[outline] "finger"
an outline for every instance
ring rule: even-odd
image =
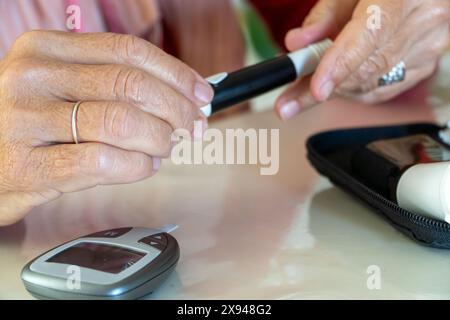
[[[421,69],[425,65],[435,63],[448,46],[448,38],[449,30],[445,26],[428,33],[421,41],[419,46],[412,44],[409,47],[405,42],[405,47],[399,46],[397,40],[392,41],[391,43],[371,56],[366,62],[362,64],[360,68],[343,82],[335,91],[340,94],[345,91],[355,94],[362,94],[376,89],[379,85],[379,78],[391,71],[394,66],[401,61],[405,62],[407,72],[414,69]]]
[[[436,64],[431,64],[428,66],[420,69],[416,69],[410,70],[406,73],[406,77],[404,81],[398,83],[383,87],[379,87],[369,92],[361,94],[353,95],[345,95],[345,97],[360,102],[367,104],[372,104],[385,102],[390,100],[402,93],[407,91],[415,86],[421,81],[429,77],[433,73],[437,66]]]
[[[306,110],[318,104],[318,102],[313,96],[310,91],[310,83],[311,77],[306,77],[308,78],[300,79],[297,81],[286,90],[278,99],[275,104],[275,109],[277,114],[281,119],[285,121],[290,119],[294,116],[301,112]]]
[[[446,21],[447,17],[438,10],[433,10],[427,14],[420,11],[414,11],[408,18],[401,30],[395,35],[391,39],[388,44],[371,55],[359,68],[340,84],[337,90],[341,92],[345,90],[352,91],[357,94],[374,90],[378,85],[378,79],[383,75],[391,71],[393,67],[403,60],[409,70],[422,67],[426,63],[436,60],[448,46],[448,38],[449,30]],[[420,30],[411,34],[411,30],[417,29],[417,25],[421,26]],[[432,23],[428,22],[431,18]]]
[[[189,100],[166,84],[139,69],[116,65],[89,65],[63,64],[52,62],[39,63],[34,60],[29,61],[21,61],[17,68],[25,69],[20,75],[31,86],[30,93],[36,100],[35,90],[41,90],[41,94],[46,94],[48,99],[58,98],[59,100],[74,101],[117,101],[126,102],[138,106],[143,110],[169,123],[173,129],[183,128],[192,131],[196,119],[201,115],[201,111]],[[41,84],[45,82],[45,87],[42,91]],[[21,81],[20,77],[15,81]]]
[[[76,116],[77,122],[78,139],[81,143],[90,142],[99,142],[130,151],[142,152],[151,156],[166,158],[170,155],[171,147],[171,135],[173,131],[168,123],[127,103],[98,101],[100,102],[85,102],[80,105]],[[71,121],[74,105],[73,103],[60,103],[52,102],[40,108],[40,112],[34,113],[34,123],[36,127],[43,128],[40,138],[44,143],[74,143],[72,134]]]
[[[380,29],[367,28],[367,8],[375,3],[372,1],[360,1],[355,10],[353,18],[344,28],[335,41],[333,45],[327,52],[322,59],[313,77],[311,89],[314,96],[320,101],[324,101],[328,99],[336,87],[355,71],[379,48],[385,45],[393,35],[403,20],[412,10],[409,5],[407,12],[402,1],[379,0],[376,3],[384,14]]]
[[[55,200],[61,196],[61,193],[55,190],[44,190],[46,191],[34,192],[9,192],[0,194],[0,226],[4,226],[11,225],[19,221],[27,215],[33,208],[44,204],[50,201]]]
[[[107,185],[131,183],[150,177],[159,169],[160,162],[159,158],[152,158],[142,153],[127,151],[99,143],[85,143],[77,145],[60,145],[35,148],[29,155],[28,163],[24,177],[34,177],[21,187],[25,190],[53,189],[64,193],[82,190],[99,185]]]
[[[305,20],[301,28],[294,29],[289,32],[288,33],[285,40],[286,46],[290,51],[297,50],[325,38],[334,38],[350,19],[358,0],[321,0],[315,6]]]
[[[125,64],[142,70],[149,73],[165,82],[199,106],[203,106],[211,101],[214,94],[210,85],[195,71],[177,59],[167,54],[147,41],[134,36],[108,33],[94,33],[84,34],[53,31],[34,31],[23,34],[17,41],[13,49],[23,57],[38,56],[48,59],[49,58],[76,64]]]

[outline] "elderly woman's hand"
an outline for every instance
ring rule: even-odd
[[[203,118],[199,108],[210,102],[213,96],[213,90],[198,74],[182,63],[145,41],[131,36],[108,34],[96,34],[80,35],[58,32],[33,31],[20,37],[4,60],[0,61],[0,225],[7,225],[19,220],[33,207],[57,198],[63,193],[76,191],[99,185],[129,183],[149,177],[159,169],[161,158],[169,156],[171,149],[171,133],[178,128],[193,130],[195,121]],[[76,101],[83,101],[78,111],[77,121],[79,144],[74,144],[71,122],[74,106]]]
[[[449,41],[450,1],[446,0],[329,0],[321,0],[312,11],[306,20],[302,28],[291,30],[286,37],[286,45],[291,50],[295,50],[326,37],[337,37],[333,46],[327,53],[313,76],[296,82],[276,102],[276,111],[282,119],[288,119],[301,111],[335,96],[339,96],[367,103],[376,103],[388,100],[411,88],[432,74],[437,66],[440,57],[448,46]],[[404,62],[406,66],[406,77],[404,81],[386,86],[379,86],[379,78],[388,73],[400,62]],[[373,22],[371,15],[376,13],[376,9],[380,9],[381,16],[379,28]]]

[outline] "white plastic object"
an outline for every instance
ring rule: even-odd
[[[297,77],[310,75],[310,74],[314,73],[322,58],[325,54],[327,50],[331,47],[333,43],[329,38],[320,42],[311,45],[307,47],[294,52],[288,54],[295,66],[297,74]]]
[[[413,166],[404,172],[399,181],[397,188],[397,201],[399,206],[416,214],[434,218],[438,220],[443,220],[450,224],[450,162],[438,162],[440,163],[420,164]]]

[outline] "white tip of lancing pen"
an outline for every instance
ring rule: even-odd
[[[322,58],[325,54],[327,50],[331,47],[333,43],[329,38],[325,40],[320,42],[309,46],[305,48],[298,50],[288,54],[295,66],[297,73],[297,77],[310,75],[310,74],[314,73]]]
[[[207,118],[211,116],[212,114],[212,106],[213,105],[209,104],[206,106],[201,108],[201,109],[203,113]]]

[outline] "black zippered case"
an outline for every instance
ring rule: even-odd
[[[395,138],[399,138],[419,134],[428,134],[450,149],[450,145],[446,144],[439,136],[439,132],[445,128],[432,124],[421,123],[394,126],[337,130],[320,133],[309,138],[307,142],[308,158],[311,163],[319,173],[329,178],[332,183],[354,196],[362,200],[376,212],[382,216],[394,227],[409,237],[424,245],[444,249],[450,249],[450,224],[445,222],[412,213],[401,208],[395,203],[367,186],[352,170],[351,161],[353,155],[357,150],[374,141]]]

